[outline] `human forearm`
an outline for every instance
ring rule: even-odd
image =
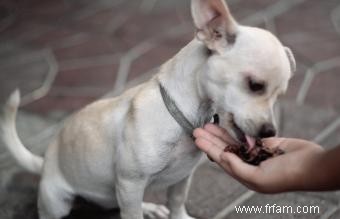
[[[304,190],[323,191],[340,189],[340,174],[339,170],[340,164],[340,146],[330,150],[322,152],[318,155],[306,161],[307,162],[307,166],[302,186]]]

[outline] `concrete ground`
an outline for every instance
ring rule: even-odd
[[[84,0],[66,0],[62,1],[44,0],[8,1],[4,0],[0,3],[0,99],[1,103],[15,87],[20,87],[24,99],[18,120],[19,136],[34,153],[43,154],[49,140],[58,129],[64,118],[81,107],[105,95],[115,96],[127,88],[147,80],[154,72],[155,68],[173,55],[193,37],[193,31],[189,10],[189,1],[175,0],[169,1],[161,0],[100,0],[96,1]],[[278,36],[285,44],[293,49],[298,63],[298,71],[292,80],[287,95],[283,97],[279,105],[279,117],[282,135],[303,138],[316,141],[326,148],[330,148],[340,144],[340,100],[339,96],[340,76],[340,2],[336,0],[321,1],[317,0],[227,0],[239,23],[267,28]],[[339,192],[315,193],[298,192],[276,195],[261,195],[248,190],[209,162],[204,162],[196,172],[187,205],[189,211],[194,217],[207,219],[244,218],[316,218],[333,219],[340,218]],[[31,219],[36,218],[36,200],[38,177],[26,173],[16,165],[0,144],[0,219],[21,218]],[[316,214],[238,214],[235,210],[235,205],[265,205],[320,206],[320,212]],[[69,218],[119,218],[117,210],[105,211],[80,200]],[[164,192],[146,194],[146,199],[161,203],[165,202]]]

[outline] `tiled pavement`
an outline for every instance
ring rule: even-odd
[[[2,0],[0,6],[0,101],[4,100],[13,88],[19,86],[24,95],[21,113],[18,120],[19,133],[27,146],[36,153],[42,153],[49,139],[56,131],[63,118],[88,103],[108,93],[112,96],[118,94],[127,87],[132,86],[145,80],[152,75],[156,67],[173,55],[193,37],[189,7],[189,1],[175,0],[170,1],[150,0],[100,0],[96,1],[84,0],[66,0],[62,1],[42,0],[32,0],[20,1]],[[336,0],[321,1],[317,0],[228,0],[232,10],[240,23],[264,27],[275,33],[284,43],[292,48],[296,56],[298,64],[298,71],[292,81],[288,92],[279,106],[281,130],[283,136],[299,137],[317,141],[328,148],[333,147],[340,143],[340,100],[339,96],[340,76],[340,3]],[[199,218],[211,219],[240,218],[340,218],[339,192],[317,193],[293,193],[277,195],[263,195],[254,193],[239,184],[207,161],[196,171],[188,202],[188,209],[191,214]],[[0,173],[2,185],[0,192],[0,218],[34,218],[36,213],[36,191],[38,179],[21,171],[0,146]],[[235,204],[254,205],[264,205],[268,203],[280,205],[317,205],[321,209],[319,214],[237,214],[234,208]],[[68,218],[109,218],[110,215],[118,219],[117,212],[105,212],[92,207],[80,207]],[[162,203],[166,200],[163,193],[147,194],[146,199]]]

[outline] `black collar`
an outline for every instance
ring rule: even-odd
[[[160,82],[159,81],[159,86],[163,101],[167,109],[170,114],[182,128],[187,135],[194,139],[193,134],[194,129],[201,127],[205,124],[209,122],[214,118],[214,123],[219,123],[219,119],[217,114],[214,115],[215,111],[212,107],[211,101],[207,101],[201,104],[200,104],[199,108],[197,112],[197,119],[198,120],[193,123],[192,123],[186,118],[182,112],[177,106],[173,99],[171,98],[169,94]]]

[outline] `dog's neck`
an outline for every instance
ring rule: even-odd
[[[187,119],[193,123],[198,123],[197,119],[200,117],[204,117],[204,115],[197,115],[198,112],[205,113],[198,109],[203,105],[210,104],[210,100],[202,93],[199,78],[202,67],[206,62],[208,58],[207,50],[203,44],[197,40],[194,39],[170,60],[161,67],[160,72],[161,72],[158,76],[158,80],[160,81],[176,104],[177,106],[182,112]]]

